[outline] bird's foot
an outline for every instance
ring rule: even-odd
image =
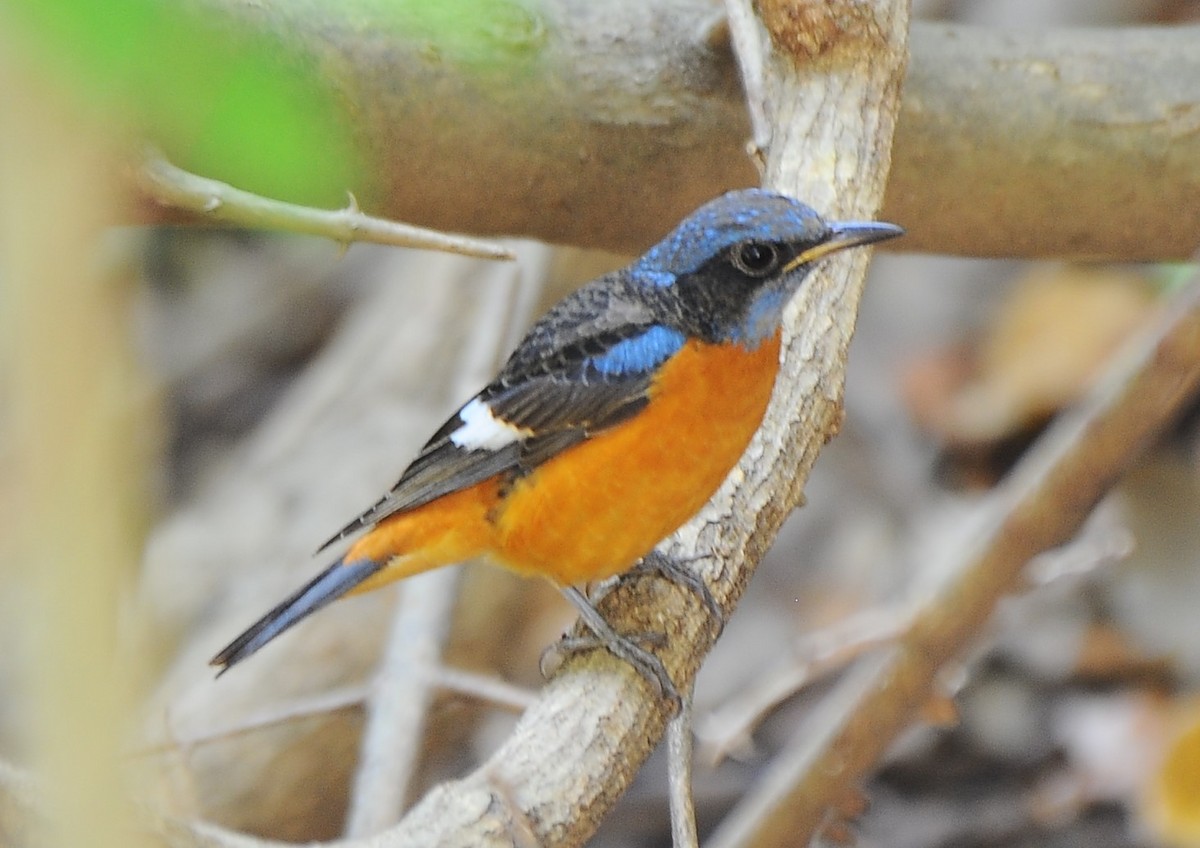
[[[685,565],[692,560],[682,560],[671,557],[656,550],[652,550],[635,565],[632,571],[644,573],[657,573],[667,580],[689,590],[700,599],[717,625],[717,633],[722,632],[726,622],[725,612],[701,577]]]
[[[660,645],[666,641],[662,634],[647,633],[627,636],[617,633],[583,593],[573,587],[563,588],[564,595],[576,607],[582,620],[593,635],[589,637],[565,637],[543,654],[542,663],[543,674],[551,672],[564,655],[602,647],[633,667],[654,689],[657,695],[670,701],[677,711],[682,702],[678,691],[661,660],[641,644]]]

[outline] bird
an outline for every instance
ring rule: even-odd
[[[655,546],[697,512],[737,463],[762,421],[779,369],[783,310],[817,262],[838,251],[901,236],[900,226],[876,221],[827,221],[803,202],[767,189],[733,190],[701,206],[635,262],[575,289],[534,324],[492,381],[460,407],[431,437],[388,492],[321,545],[318,553],[350,537],[356,537],[333,563],[255,622],[210,661],[223,673],[308,616],[344,595],[361,593],[418,573],[482,556],[523,575],[546,578],[564,592],[598,640],[669,694],[675,691],[657,656],[612,629],[579,588],[647,563]],[[706,594],[703,584],[658,561],[663,570]]]

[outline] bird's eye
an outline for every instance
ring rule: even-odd
[[[779,260],[779,252],[773,244],[765,242],[750,241],[735,245],[731,255],[733,265],[744,274],[754,277],[764,277],[777,267]]]

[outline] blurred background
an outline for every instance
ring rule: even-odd
[[[72,229],[95,226],[56,157],[73,157],[71,119],[49,118],[47,164],[30,166],[24,195],[14,188],[0,220],[6,371],[0,398],[22,396],[54,355],[71,374],[70,352],[39,349],[44,329],[81,310],[110,310],[132,344],[79,337],[79,365],[104,365],[78,386],[65,381],[59,431],[29,432],[39,417],[0,401],[0,762],[29,768],[64,727],[44,705],[65,689],[90,699],[125,731],[110,744],[131,767],[134,794],[162,812],[286,840],[328,840],[371,819],[353,811],[360,733],[404,586],[339,603],[216,683],[206,662],[226,641],[325,563],[311,559],[314,547],[392,484],[424,439],[498,366],[530,321],[575,285],[629,260],[612,254],[512,241],[516,264],[357,244],[346,250],[320,239],[188,226],[105,229],[101,255],[74,258],[104,289],[79,293],[69,285]],[[807,504],[789,521],[701,672],[696,694],[696,799],[702,832],[732,807],[848,660],[894,633],[961,535],[964,518],[1059,410],[1078,400],[1122,342],[1154,315],[1188,269],[974,260],[877,252],[851,351],[844,429],[823,453],[806,488]],[[862,846],[1200,846],[1200,474],[1196,415],[1189,415],[1125,478],[1075,542],[1031,566],[1028,591],[1009,600],[943,687],[957,708],[938,705],[900,741],[864,792],[869,804],[850,834]],[[551,588],[472,564],[451,578],[443,665],[471,675],[443,674],[409,771],[408,803],[438,782],[467,772],[497,747],[540,682],[539,657],[575,617]],[[1194,23],[1200,4],[1176,0],[915,0],[914,18],[1016,28]],[[656,754],[593,842],[597,846],[669,844],[665,762]],[[111,509],[145,550],[73,551],[75,529]],[[50,241],[30,242],[21,235],[31,196],[84,209]],[[31,294],[16,285],[23,253],[63,251],[56,284]],[[48,645],[67,630],[118,657],[115,668],[61,661]],[[133,413],[94,433],[87,414],[111,376]],[[108,556],[113,567],[94,587],[78,567],[52,575],[30,553],[53,558]],[[117,622],[72,613],[69,596],[110,595]],[[0,186],[15,186],[29,151],[12,142]],[[310,189],[317,198],[350,180],[335,169]],[[108,465],[88,466],[88,451],[127,444]],[[40,524],[18,527],[24,506],[42,503]],[[12,91],[30,87],[9,68],[0,82]],[[110,486],[73,485],[89,468]],[[52,479],[31,493],[21,470]],[[71,751],[61,751],[60,774],[70,773]]]

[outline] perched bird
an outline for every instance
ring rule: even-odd
[[[432,437],[386,495],[327,541],[320,550],[366,529],[332,565],[261,618],[211,661],[225,671],[313,612],[346,593],[365,591],[414,574],[482,555],[521,574],[545,577],[562,588],[603,644],[670,689],[656,657],[613,632],[576,586],[625,572],[701,508],[737,462],[763,418],[779,366],[781,313],[816,261],[836,251],[902,235],[899,226],[870,222],[827,222],[808,206],[779,194],[755,189],[731,192],[702,206],[632,265],[592,281],[562,300],[534,325],[493,381],[462,406]]]

